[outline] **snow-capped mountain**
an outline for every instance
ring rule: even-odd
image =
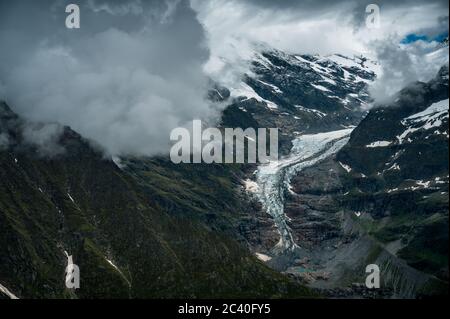
[[[256,255],[266,263],[318,287],[335,287],[349,271],[356,274],[344,279],[358,281],[363,276],[357,272],[373,249],[380,252],[373,255],[373,262],[379,262],[390,277],[385,280],[389,295],[414,297],[418,295],[424,285],[437,285],[435,290],[448,275],[448,264],[422,260],[417,251],[431,249],[422,241],[427,237],[439,250],[435,255],[437,259],[445,255],[445,225],[448,221],[444,199],[448,194],[448,68],[444,66],[434,80],[427,83],[416,83],[400,91],[394,103],[366,111],[367,104],[372,102],[367,90],[369,84],[381,70],[376,63],[360,57],[349,58],[339,55],[325,57],[284,54],[274,50],[254,56],[251,70],[237,88],[231,88],[231,97],[235,97],[235,103],[223,113],[230,123],[243,123],[256,126],[275,125],[281,129],[286,152],[279,162],[260,166],[245,182],[248,192],[257,199],[272,219],[277,231],[276,240],[269,245],[257,246]],[[410,223],[422,226],[399,228],[410,224],[397,221],[405,217],[406,211],[413,212]],[[440,57],[445,47],[430,54],[430,61],[442,61]],[[374,230],[370,232],[365,229],[368,218]],[[426,212],[423,218],[416,217],[417,212]],[[427,220],[434,212],[437,221]],[[402,278],[397,278],[396,272],[404,273]],[[236,114],[245,114],[236,121]],[[437,233],[429,233],[434,226]],[[394,231],[397,236],[388,235]],[[409,198],[408,205],[403,204]]]
[[[444,68],[431,83],[419,83],[405,89],[391,105],[367,111],[367,107],[372,101],[367,88],[381,70],[377,63],[363,57],[298,55],[267,49],[255,53],[243,64],[250,65],[241,80],[225,88],[214,83],[208,95],[211,101],[227,105],[222,115],[223,127],[279,127],[282,156],[279,162],[262,165],[175,165],[166,158],[121,158],[120,168],[74,131],[65,127],[59,142],[66,151],[51,159],[39,155],[37,148],[23,143],[24,122],[4,103],[0,103],[0,243],[8,242],[0,247],[0,295],[23,297],[99,297],[237,297],[311,296],[312,292],[303,285],[319,289],[318,293],[332,296],[383,297],[435,294],[448,282],[448,264],[444,261],[448,239],[448,167],[448,69]],[[73,256],[73,262],[84,268],[83,291],[67,291],[60,282],[68,259],[65,252]],[[368,261],[382,266],[384,289],[370,293],[351,284],[363,282]]]
[[[366,84],[375,78],[376,64],[361,57],[348,58],[341,55],[336,55],[325,57],[306,55],[290,55],[277,51],[270,51],[257,54],[252,62],[251,72],[237,88],[231,88],[232,97],[240,97],[249,99],[254,98],[259,102],[263,102],[271,109],[280,109],[300,114],[312,113],[321,118],[335,115],[350,110],[354,111],[359,106],[367,101]]]
[[[436,186],[448,178],[448,162],[446,166],[448,155],[447,145],[449,136],[448,125],[449,112],[448,91],[448,67],[443,67],[435,79],[428,83],[417,83],[401,91],[396,101],[389,105],[372,110],[353,133],[352,138],[346,148],[339,154],[339,160],[348,167],[367,176],[382,176],[386,181],[386,186],[391,187],[391,191],[400,190],[406,188],[420,188]],[[365,153],[362,159],[360,153]]]
[[[230,97],[226,101],[232,104],[225,111],[221,123],[226,127],[279,127],[280,148],[286,155],[292,146],[292,139],[296,136],[307,133],[315,133],[338,130],[356,126],[366,114],[367,105],[372,102],[368,92],[368,84],[374,80],[379,69],[377,63],[361,56],[347,57],[340,55],[334,55],[323,57],[316,55],[302,55],[288,54],[277,50],[265,48],[262,52],[255,51],[251,56],[249,70],[242,76],[242,80],[227,87]]]

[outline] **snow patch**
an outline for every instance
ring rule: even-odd
[[[245,97],[246,98],[244,101],[252,99],[252,98],[257,100],[257,101],[262,103],[266,103],[269,108],[273,109],[277,109],[279,107],[273,102],[265,99],[260,96],[247,84],[243,82],[241,82],[239,87],[231,89],[231,96],[235,98],[241,97]]]
[[[271,260],[273,258],[269,256],[261,253],[255,253],[256,257],[260,260],[264,262],[267,262]]]
[[[401,170],[400,166],[396,163],[394,163],[391,167],[387,169],[387,171],[394,170],[399,170],[397,171]]]
[[[433,104],[425,110],[421,112],[417,113],[406,118],[406,120],[410,120],[411,119],[416,121],[417,122],[423,121],[426,116],[425,120],[429,119],[429,116],[434,116],[449,112],[449,99],[446,99]]]
[[[68,198],[75,204],[76,204],[75,201],[70,194],[71,193],[67,193]]]
[[[122,162],[123,161],[119,158],[121,157],[114,156],[111,158],[114,163],[118,168],[122,170],[123,169],[127,166]]]
[[[433,128],[439,127],[443,125],[443,120],[449,118],[449,99],[446,99],[433,104],[425,110],[405,118],[401,123],[407,128],[402,134],[397,137],[399,144],[403,144],[405,140],[409,142],[413,141],[407,136],[417,131],[424,130],[429,130]]]
[[[328,115],[327,114],[318,110],[304,107],[305,106],[298,105],[296,105],[294,106],[302,111],[310,113],[313,113],[320,117],[324,117]]]
[[[349,166],[341,162],[339,162],[339,163],[344,170],[346,170],[347,173],[350,173],[352,170],[353,169]]]
[[[16,296],[11,292],[4,286],[1,283],[0,285],[0,292],[1,292],[11,299],[20,299]]]
[[[264,85],[269,87],[276,93],[282,94],[284,92],[281,90],[276,86],[272,84],[265,82],[261,80],[256,80],[259,82]]]
[[[327,92],[331,92],[332,91],[327,88],[321,85],[316,84],[312,83],[310,83],[310,85],[317,89],[321,91]]]
[[[253,193],[257,193],[259,191],[259,187],[257,183],[248,179],[244,181],[245,190],[248,192]]]
[[[375,142],[374,142],[368,145],[366,145],[366,148],[371,148],[386,147],[391,145],[392,143],[393,142],[385,141],[377,141]]]
[[[120,272],[119,268],[110,260],[105,257],[105,260],[114,268],[118,271]]]
[[[421,180],[420,181],[416,181],[416,184],[425,188],[429,188],[431,183],[431,181],[427,181],[425,182]]]
[[[131,287],[131,283],[130,282],[125,276],[123,273],[112,261],[105,257],[105,260],[114,268],[127,283],[129,287]]]

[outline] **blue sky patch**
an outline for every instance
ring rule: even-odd
[[[448,32],[446,32],[433,37],[429,37],[425,35],[423,35],[412,33],[407,35],[401,42],[403,44],[408,44],[413,43],[420,40],[428,42],[436,41],[437,42],[441,42],[446,38],[448,37]]]

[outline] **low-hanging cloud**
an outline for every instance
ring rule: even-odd
[[[64,127],[57,123],[24,123],[22,130],[23,142],[25,145],[29,145],[36,148],[39,156],[52,158],[52,157],[63,154],[65,153],[65,149],[59,142],[60,137],[63,133]]]
[[[366,17],[365,6],[373,1],[345,0],[341,1],[253,0],[128,0],[121,1],[93,0],[80,1],[81,15],[81,29],[70,30],[65,27],[65,5],[77,1],[60,0],[20,0],[14,1],[0,0],[0,99],[5,98],[12,108],[29,120],[41,122],[56,122],[70,126],[84,136],[96,141],[112,155],[151,155],[168,152],[170,131],[177,126],[186,126],[193,118],[202,118],[212,123],[217,117],[217,109],[204,99],[210,77],[228,86],[236,84],[249,69],[248,61],[261,44],[294,53],[326,54],[339,53],[350,55],[362,53],[378,60],[385,71],[371,90],[376,100],[381,100],[410,81],[425,78],[431,73],[430,63],[439,64],[438,60],[422,62],[419,57],[428,54],[427,43],[419,43],[398,49],[401,38],[410,33],[425,34],[431,37],[448,28],[448,0],[431,0],[426,2],[415,0],[377,1],[381,8],[381,29],[369,30],[364,23]]]
[[[9,138],[7,134],[5,133],[0,133],[0,150],[6,149],[9,145]]]
[[[442,66],[448,63],[448,47],[441,47],[440,43],[432,42],[418,41],[412,44],[406,45],[399,44],[398,39],[395,38],[384,41],[378,41],[373,43],[378,61],[382,66],[382,72],[372,85],[369,86],[369,91],[375,102],[374,104],[389,104],[394,99],[399,91],[417,81],[427,82],[434,78]]]
[[[1,94],[14,110],[29,120],[44,122],[57,122],[71,127],[86,137],[97,141],[110,154],[154,155],[168,152],[170,131],[176,127],[185,125],[194,118],[211,118],[217,113],[204,98],[208,83],[202,68],[209,55],[205,42],[204,32],[188,2],[175,0],[155,1],[144,1],[134,0],[118,2],[90,0],[81,5],[81,29],[68,30],[65,26],[65,11],[66,1],[0,1],[0,72]]]

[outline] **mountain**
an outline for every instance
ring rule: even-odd
[[[448,123],[449,113],[448,82],[449,76],[448,67],[443,67],[435,79],[428,83],[416,83],[400,92],[395,102],[390,105],[385,105],[371,111],[358,127],[353,132],[349,142],[336,157],[347,170],[345,188],[351,193],[343,199],[343,203],[354,209],[367,212],[373,218],[370,233],[385,244],[396,244],[395,254],[404,260],[414,268],[433,275],[448,282],[448,170],[448,140],[449,136]]]
[[[316,55],[302,55],[288,54],[272,49],[267,49],[261,53],[255,50],[252,60],[248,61],[251,69],[243,76],[243,81],[228,88],[231,93],[231,105],[225,110],[222,124],[226,127],[278,127],[280,131],[279,135],[282,151],[288,153],[292,145],[290,140],[297,135],[335,130],[357,125],[365,114],[364,108],[371,100],[368,91],[368,84],[376,78],[379,67],[375,62],[363,57],[346,57],[342,55],[335,55],[324,57]]]
[[[311,286],[326,289],[325,294],[350,297],[362,292],[359,283],[364,282],[365,268],[368,264],[377,264],[380,268],[384,296],[413,298],[423,295],[448,294],[448,67],[443,67],[435,79],[427,83],[416,83],[401,91],[393,103],[372,109],[356,128],[346,136],[345,145],[331,156],[318,162],[308,163],[300,159],[298,168],[292,172],[287,171],[289,187],[285,195],[284,210],[286,223],[294,242],[298,245],[297,260],[283,265],[287,272],[300,277]],[[326,137],[323,133],[298,138],[297,142],[308,148],[307,140],[313,138],[315,145]],[[331,135],[336,145],[339,141],[338,136],[335,131]]]
[[[402,184],[404,180],[424,180],[430,182],[428,186],[446,183],[435,183],[441,178],[445,179],[448,172],[448,153],[448,67],[443,67],[435,79],[428,83],[416,83],[401,91],[394,102],[390,105],[381,106],[371,111],[353,132],[350,141],[337,157],[350,170],[356,170],[357,174],[363,174],[370,178],[380,177],[383,181],[382,185],[378,182],[371,184],[378,185],[380,189],[407,188],[407,186]],[[417,184],[412,187],[426,188]]]
[[[168,181],[172,187],[170,197],[161,186],[156,194],[152,193],[130,174],[122,170],[89,142],[67,127],[63,128],[58,143],[65,151],[51,157],[40,154],[36,146],[27,144],[23,134],[29,124],[20,118],[3,102],[0,106],[0,132],[3,142],[0,153],[0,287],[20,298],[184,298],[243,297],[291,297],[312,296],[310,291],[265,266],[247,251],[244,246],[224,231],[212,227],[200,218],[189,218],[195,211],[192,197],[183,199],[190,211],[185,216],[176,214],[177,209],[167,206],[177,187],[183,187],[175,181]],[[73,256],[73,262],[80,267],[81,290],[68,290],[64,284],[67,255]],[[161,182],[157,164],[148,173],[149,179],[157,183]],[[213,175],[219,185],[228,183],[225,178]]]
[[[254,54],[250,70],[240,85],[230,89],[234,103],[224,113],[224,123],[229,126],[280,127],[283,158],[276,164],[249,168],[243,183],[251,199],[258,203],[257,211],[269,213],[264,225],[273,223],[278,233],[274,235],[272,229],[261,228],[263,238],[272,238],[264,242],[252,241],[251,249],[269,265],[332,297],[414,297],[446,293],[448,285],[448,69],[443,67],[437,77],[428,83],[416,83],[400,92],[392,105],[380,106],[368,112],[364,111],[372,101],[368,93],[368,84],[375,79],[379,70],[376,63],[362,57],[290,55],[274,50]],[[382,280],[384,289],[375,292],[364,289],[365,267],[371,263],[378,263],[385,276]],[[440,63],[444,55],[448,56],[448,48],[440,48],[426,56],[430,64]]]
[[[81,298],[104,297],[221,297],[309,296],[313,293],[264,265],[254,256],[255,247],[275,242],[277,235],[272,218],[261,210],[259,203],[250,199],[240,186],[249,168],[241,165],[175,165],[165,158],[126,158],[109,160],[89,142],[67,127],[61,128],[62,134],[56,142],[64,151],[55,155],[41,154],[42,147],[28,142],[24,133],[27,127],[37,125],[24,122],[3,103],[1,107],[1,141],[2,188],[1,195],[2,241],[9,244],[3,246],[0,283],[19,297],[77,297]],[[210,92],[210,99],[232,104],[223,113],[223,125],[238,118],[243,126],[261,127],[266,123],[286,123],[286,145],[290,142],[288,133],[297,130],[302,118],[309,123],[304,129],[318,122],[335,128],[334,116],[348,123],[356,123],[361,115],[353,116],[349,106],[355,109],[368,94],[361,94],[361,101],[355,96],[366,87],[358,77],[373,78],[373,73],[358,64],[342,67],[331,59],[308,56],[306,60],[274,51],[260,56],[254,62],[253,70],[265,75],[263,81],[247,76],[242,85],[266,97],[278,95],[277,109],[270,108],[257,93],[250,99],[237,95],[236,90],[217,87]],[[64,270],[67,264],[67,255],[73,255],[75,263],[81,268],[83,289],[75,292],[64,288]],[[334,86],[341,86],[342,104],[329,114],[324,112],[336,97],[325,89]],[[300,105],[301,96],[274,92],[275,84],[290,92],[299,92],[301,88],[308,87],[310,100]],[[341,85],[342,79],[348,80],[346,85]],[[312,103],[324,100],[322,105]],[[282,58],[290,62],[283,65]],[[322,98],[329,95],[330,102]],[[322,75],[316,74],[315,67]]]
[[[379,64],[363,56],[347,57],[339,54],[327,56],[289,54],[270,48],[255,51],[245,65],[249,66],[242,80],[224,87],[212,81],[208,99],[226,105],[220,121],[221,127],[279,127],[280,161],[262,165],[248,164],[174,164],[166,157],[133,157],[107,158],[98,147],[69,128],[53,124],[31,123],[22,120],[3,102],[0,107],[0,295],[24,298],[270,298],[325,296],[336,298],[381,298],[443,295],[448,287],[448,137],[448,67],[429,83],[417,83],[401,91],[393,103],[368,110],[373,102],[367,86],[378,77]],[[69,290],[64,287],[64,272],[68,254],[81,269],[81,290]],[[366,266],[374,262],[381,267],[382,290],[365,289]]]

